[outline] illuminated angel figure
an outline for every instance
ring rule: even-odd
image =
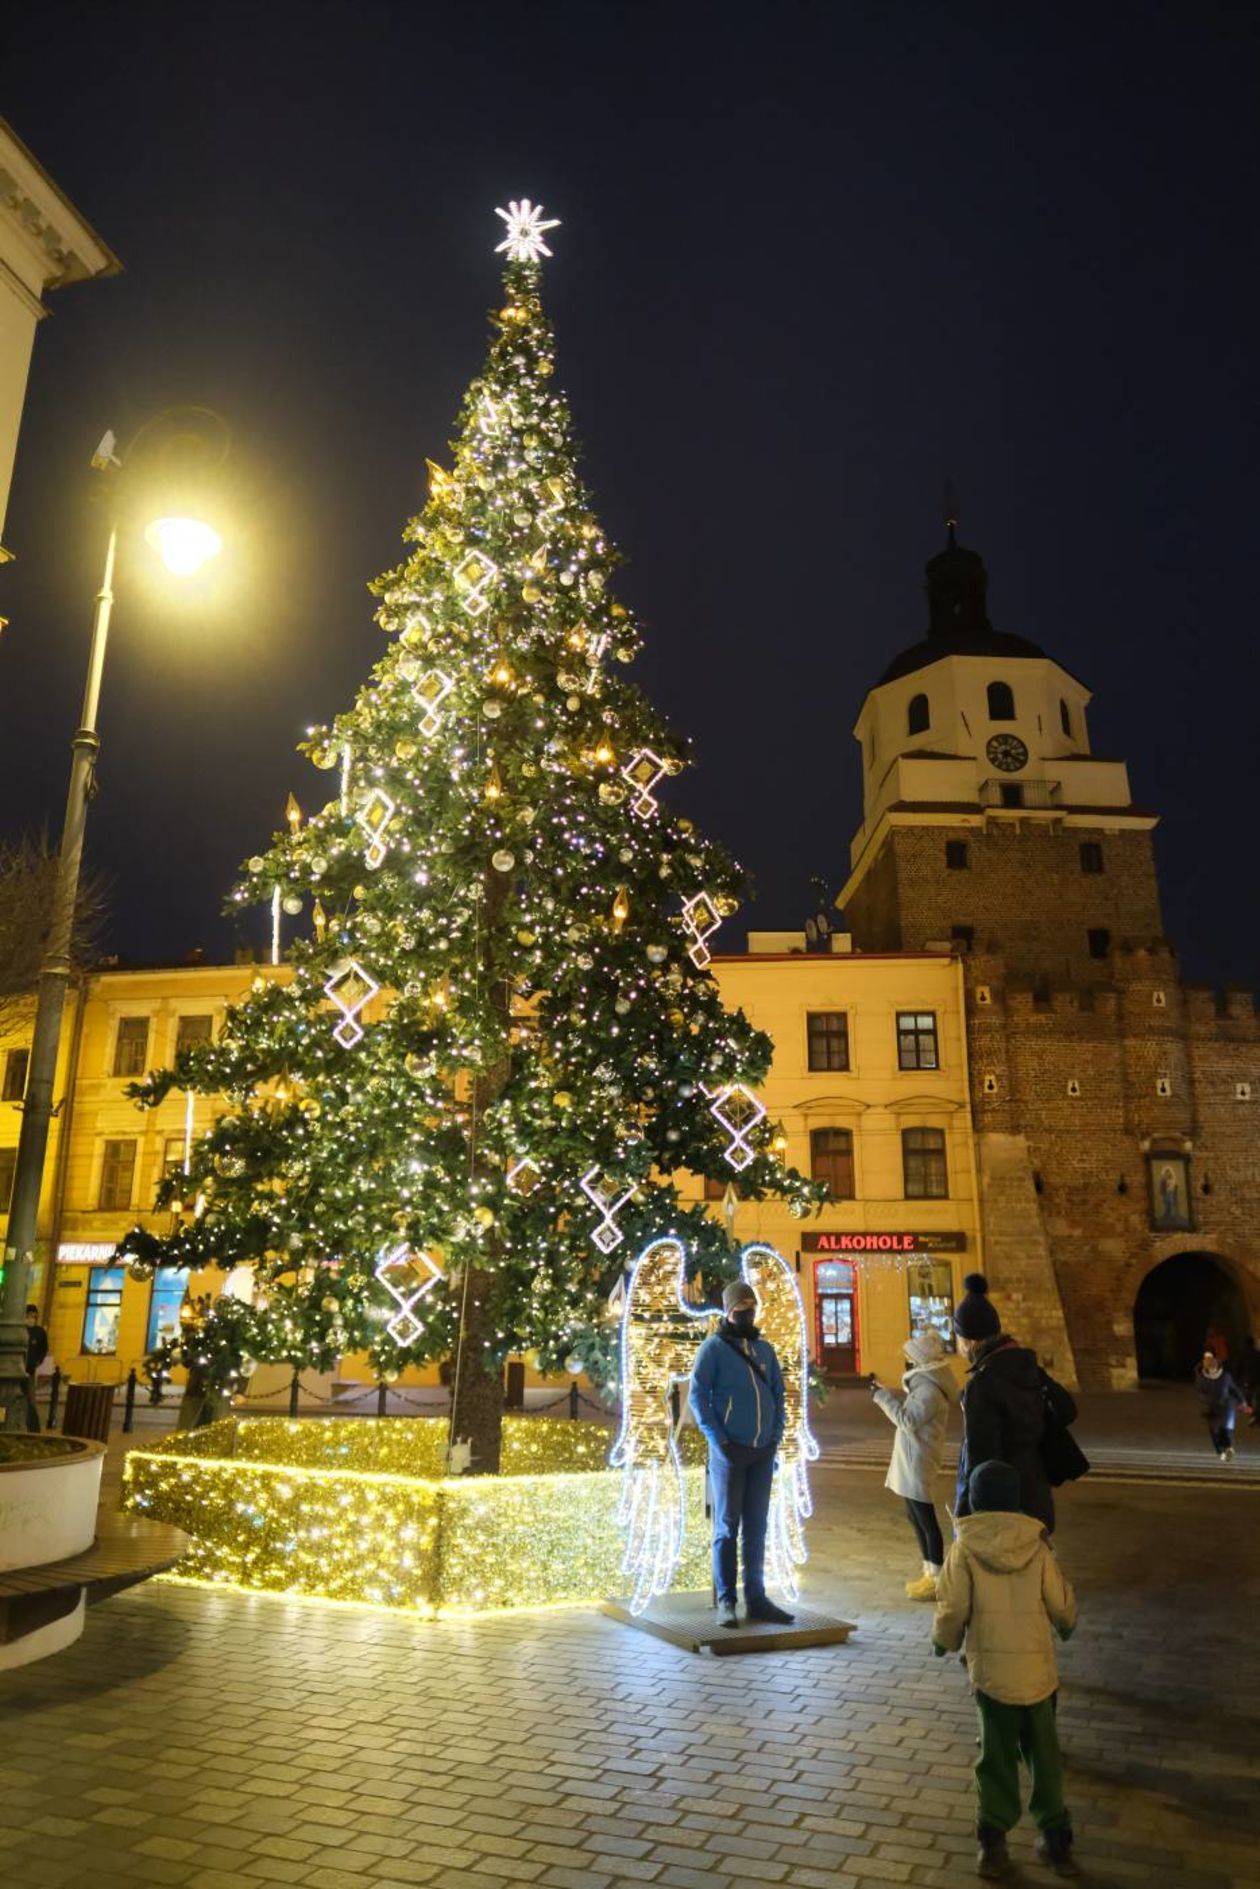
[[[621,1327],[622,1424],[609,1461],[624,1472],[618,1519],[626,1531],[625,1570],[632,1580],[631,1609],[637,1613],[671,1586],[682,1552],[685,1523],[684,1484],[670,1393],[680,1385],[679,1412],[686,1408],[685,1388],[700,1344],[719,1316],[714,1308],[689,1305],[685,1299],[686,1251],[679,1239],[668,1237],[650,1243],[636,1263],[625,1296]],[[771,1247],[753,1243],[741,1252],[741,1272],[757,1296],[759,1328],[778,1353],[784,1381],[785,1423],[772,1489],[767,1542],[768,1581],[792,1600],[798,1595],[796,1568],[806,1559],[803,1524],[812,1512],[807,1466],[820,1453],[808,1425],[807,1392],[808,1356],[804,1312],[796,1282],[786,1261]]]

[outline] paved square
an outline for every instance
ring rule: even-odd
[[[910,1528],[876,1472],[823,1465],[807,1598],[859,1623],[848,1646],[718,1661],[681,1652],[592,1612],[566,1611],[430,1626],[367,1611],[154,1585],[97,1608],[77,1648],[0,1681],[6,1764],[0,1774],[0,1881],[72,1889],[236,1889],[286,1883],[313,1889],[397,1889],[418,1884],[589,1889],[655,1882],[663,1889],[735,1889],[750,1882],[816,1889],[972,1882],[972,1711],[960,1667],[930,1658],[928,1608],[903,1599],[901,1582],[916,1570]],[[1081,1629],[1063,1652],[1062,1729],[1081,1852],[1095,1884],[1252,1889],[1260,1882],[1260,1759],[1256,1743],[1259,1497],[1247,1487],[1159,1487],[1096,1481],[1065,1493],[1058,1544],[1081,1598]],[[1026,1824],[1012,1843],[1025,1881],[1052,1881],[1034,1862]]]

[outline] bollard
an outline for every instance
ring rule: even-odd
[[[380,1418],[384,1418],[387,1414],[387,1408],[388,1386],[383,1378],[377,1382],[377,1406],[376,1415]]]
[[[122,1430],[125,1435],[134,1431],[135,1403],[137,1385],[137,1375],[134,1365],[130,1370],[126,1381]]]
[[[579,1392],[577,1383],[575,1380],[571,1385],[569,1395],[569,1413],[570,1419],[576,1421],[579,1417]]]
[[[293,1419],[297,1418],[299,1413],[299,1376],[298,1371],[295,1367],[289,1390],[289,1417]]]
[[[60,1367],[55,1367],[51,1376],[48,1407],[46,1422],[46,1428],[50,1431],[56,1427],[62,1378]]]

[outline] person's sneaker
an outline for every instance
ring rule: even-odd
[[[1073,1835],[1070,1829],[1050,1831],[1037,1837],[1034,1847],[1036,1858],[1053,1870],[1060,1878],[1079,1878],[1083,1871],[1073,1852]]]
[[[1012,1866],[1005,1835],[989,1835],[981,1838],[977,1852],[976,1865],[977,1875],[986,1880],[1003,1880],[1011,1874]]]
[[[1231,1462],[1235,1460],[1235,1450],[1232,1445],[1227,1447],[1223,1454],[1225,1462]]]
[[[724,1628],[735,1628],[740,1626],[736,1603],[732,1601],[719,1601],[716,1613],[716,1621],[718,1626]]]
[[[787,1625],[794,1624],[795,1616],[781,1608],[767,1598],[762,1597],[759,1601],[749,1603],[747,1609],[747,1618],[751,1621]]]
[[[913,1600],[935,1602],[938,1597],[935,1576],[923,1575],[919,1579],[905,1583],[906,1596]]]

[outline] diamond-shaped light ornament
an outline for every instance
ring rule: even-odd
[[[385,835],[396,810],[396,802],[380,787],[373,787],[355,816],[357,824],[362,828],[368,839],[364,862],[372,869],[379,867],[385,858],[387,850]]]
[[[413,1309],[444,1277],[440,1268],[426,1251],[414,1249],[405,1242],[392,1246],[382,1247],[377,1257],[375,1276],[394,1300],[398,1308],[386,1322],[385,1329],[401,1347],[410,1345],[424,1328]]]
[[[740,1172],[756,1159],[756,1152],[748,1138],[751,1133],[766,1116],[767,1111],[755,1095],[739,1082],[725,1085],[714,1097],[712,1090],[704,1089],[705,1094],[710,1097],[710,1113],[731,1137],[730,1145],[722,1151],[728,1163]]]
[[[625,1236],[615,1224],[615,1216],[635,1195],[637,1188],[633,1185],[618,1195],[615,1185],[601,1178],[598,1166],[592,1166],[580,1180],[580,1188],[600,1213],[601,1219],[592,1232],[591,1237],[601,1252],[607,1255],[623,1242]]]
[[[335,1040],[348,1050],[362,1041],[365,1032],[356,1019],[381,987],[354,958],[346,958],[335,965],[324,987],[324,993],[341,1014],[342,1020],[333,1033]]]
[[[437,711],[441,704],[454,688],[454,681],[439,669],[431,669],[415,685],[414,694],[423,711],[419,725],[421,733],[430,738],[436,733],[441,725],[442,718]]]
[[[706,892],[702,892],[683,902],[683,922],[692,940],[688,948],[688,954],[697,968],[705,969],[711,961],[711,955],[705,941],[721,927],[722,919],[712,898]]]
[[[454,580],[461,593],[461,606],[467,615],[476,618],[491,607],[486,592],[489,585],[498,574],[498,567],[481,551],[473,549],[454,570]]]
[[[629,809],[640,818],[646,819],[658,810],[658,803],[651,792],[668,771],[666,764],[650,750],[638,749],[620,770],[621,775],[635,791]]]
[[[507,1187],[513,1192],[526,1198],[539,1184],[543,1175],[540,1167],[530,1157],[524,1156],[508,1169],[505,1178]]]

